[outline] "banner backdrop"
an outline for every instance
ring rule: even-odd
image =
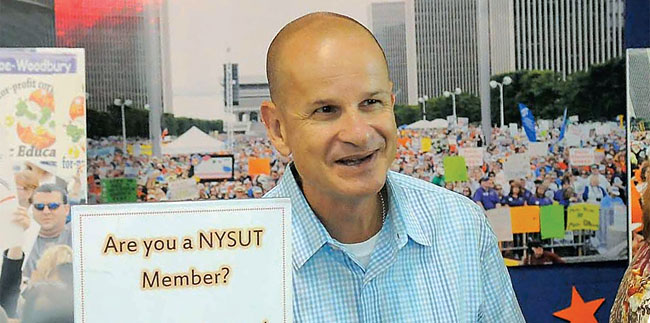
[[[86,123],[85,84],[85,58],[83,49],[59,48],[14,49],[0,48],[0,135],[2,139],[0,146],[0,181],[6,197],[15,197],[0,205],[1,214],[12,214],[19,207],[28,209],[30,217],[29,202],[24,194],[18,194],[16,183],[23,190],[26,186],[31,189],[43,184],[50,183],[67,188],[70,204],[85,203],[87,194],[86,175]],[[32,219],[30,226],[25,232],[15,226],[0,224],[0,251],[21,243],[27,258],[39,229],[38,223]],[[18,232],[22,237],[17,241]]]

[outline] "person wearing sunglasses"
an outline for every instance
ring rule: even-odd
[[[52,184],[44,184],[35,189],[30,201],[33,211],[34,219],[40,226],[40,230],[24,267],[23,276],[29,278],[37,263],[40,258],[49,247],[56,245],[72,245],[71,232],[70,224],[66,224],[66,218],[70,209],[67,193],[65,188]]]

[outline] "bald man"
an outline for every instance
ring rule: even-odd
[[[524,322],[494,236],[481,209],[470,200],[426,182],[388,171],[396,155],[396,128],[393,109],[395,99],[383,50],[369,31],[351,18],[331,13],[316,13],[304,16],[290,23],[281,30],[270,45],[267,56],[267,75],[271,92],[271,102],[262,103],[261,112],[270,139],[280,154],[293,157],[279,183],[265,197],[288,197],[292,200],[294,317],[297,322]]]

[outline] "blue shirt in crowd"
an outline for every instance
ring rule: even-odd
[[[545,197],[539,198],[533,195],[528,200],[528,205],[535,206],[533,205],[542,206],[550,205],[553,203],[552,200],[547,197]]]
[[[300,322],[525,322],[518,304],[494,234],[487,221],[483,211],[474,203],[460,195],[426,182],[393,172],[387,173],[388,213],[379,235],[379,239],[366,269],[337,241],[333,239],[311,209],[293,175],[290,163],[278,185],[264,197],[290,197],[292,204],[293,276],[294,320]]]
[[[510,195],[507,196],[504,196],[501,201],[502,206],[503,205],[507,205],[512,207],[517,206],[522,206],[524,205],[526,200],[523,196],[514,197]]]
[[[496,191],[492,189],[485,190],[481,187],[477,189],[474,195],[473,200],[477,202],[481,202],[485,210],[489,210],[495,208],[497,203],[500,203],[500,200]]]

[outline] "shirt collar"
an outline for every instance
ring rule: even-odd
[[[404,186],[399,185],[399,181],[398,176],[402,176],[390,170],[387,175],[387,182],[390,210],[389,215],[394,215],[393,228],[399,236],[398,240],[400,247],[407,243],[406,235],[419,244],[426,246],[431,246],[432,244],[428,236],[425,234],[421,224],[408,199],[408,196]]]
[[[284,174],[276,187],[278,191],[276,196],[290,198],[292,205],[292,225],[293,265],[295,269],[299,269],[326,243],[337,244],[324,227],[311,208],[300,188],[292,170],[292,162],[286,168]],[[392,224],[388,229],[397,234],[398,247],[403,247],[408,241],[407,236],[421,245],[432,246],[431,241],[425,234],[418,219],[410,206],[406,192],[397,184],[396,173],[389,171],[387,175],[388,201],[389,208],[387,217],[391,217],[391,222],[387,219],[386,224]]]

